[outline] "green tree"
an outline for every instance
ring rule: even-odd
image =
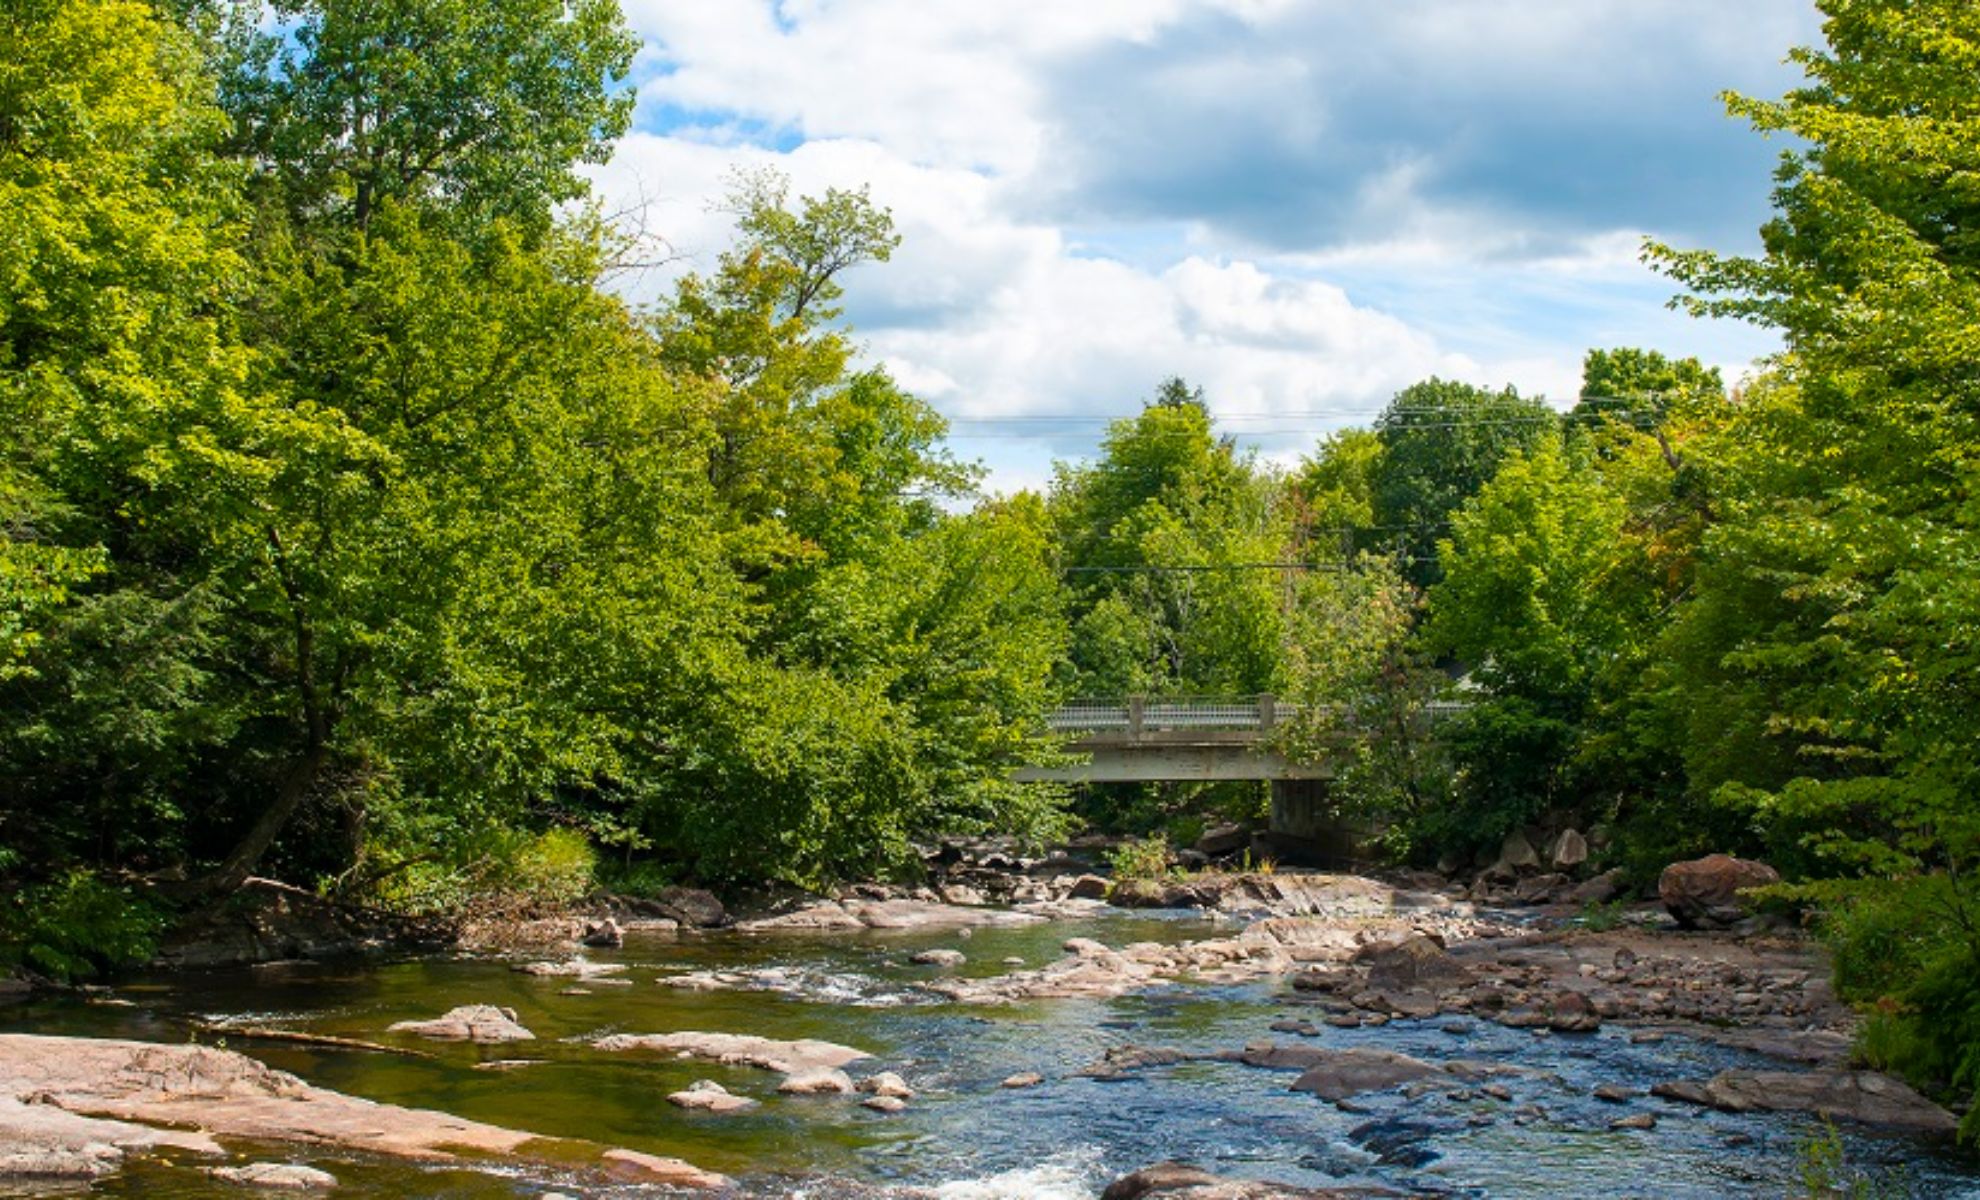
[[[1452,517],[1451,534],[1439,549],[1444,578],[1430,590],[1423,640],[1430,652],[1464,663],[1478,689],[1469,708],[1443,730],[1462,778],[1458,796],[1465,808],[1449,825],[1474,848],[1496,842],[1512,829],[1549,809],[1587,809],[1584,744],[1601,687],[1608,677],[1639,669],[1660,599],[1639,538],[1631,535],[1628,499],[1599,474],[1592,456],[1575,454],[1551,431],[1529,449],[1510,453],[1491,480]]]
[[[1139,416],[1114,422],[1095,464],[1059,467],[1051,498],[1063,563],[1072,570],[1075,689],[1110,694],[1119,686],[1166,693],[1245,694],[1269,690],[1276,679],[1283,581],[1273,569],[1288,545],[1281,483],[1238,455],[1231,441],[1217,438],[1199,392],[1172,378]]]
[[[214,686],[210,650],[215,607],[198,507],[241,480],[240,464],[211,452],[240,409],[247,361],[227,318],[243,279],[232,171],[212,153],[225,128],[195,44],[143,4],[93,0],[52,0],[10,6],[0,18],[0,242],[9,247],[0,270],[0,497],[6,520],[0,555],[0,756],[7,782],[0,792],[10,856],[31,874],[51,880],[81,861],[152,865],[171,852],[177,798],[165,784],[184,775],[196,750],[224,736],[232,715]]]
[[[1383,530],[1382,546],[1402,556],[1405,572],[1421,587],[1440,577],[1435,549],[1451,513],[1484,485],[1508,452],[1531,445],[1557,424],[1558,418],[1543,400],[1522,398],[1510,387],[1496,392],[1471,385],[1433,378],[1398,392],[1376,421],[1375,432],[1383,449],[1373,474],[1374,517]]]
[[[1692,451],[1711,480],[1715,523],[1701,543],[1696,595],[1670,634],[1684,684],[1706,710],[1744,710],[1746,719],[1713,739],[1697,762],[1692,786],[1733,806],[1783,855],[1810,869],[1865,873],[1896,881],[1869,890],[1904,911],[1935,907],[1940,924],[1900,960],[1911,966],[1851,990],[1865,1000],[1880,994],[1907,1034],[1929,1048],[1935,1081],[1980,1091],[1980,1057],[1969,1034],[1980,1018],[1975,901],[1966,882],[1980,846],[1975,645],[1980,645],[1980,607],[1971,584],[1980,547],[1980,512],[1971,500],[1980,474],[1980,200],[1971,181],[1980,175],[1980,12],[1952,0],[1826,0],[1825,47],[1794,51],[1808,82],[1779,101],[1730,97],[1732,112],[1800,144],[1784,154],[1761,258],[1735,258],[1652,247],[1663,267],[1692,288],[1692,311],[1755,321],[1781,330],[1788,343],[1777,384],[1728,419],[1720,436]],[[1853,932],[1880,927],[1875,920],[1840,925],[1846,958]]]
[[[1422,596],[1394,561],[1379,556],[1363,555],[1349,571],[1313,573],[1303,581],[1301,601],[1286,624],[1285,695],[1296,707],[1277,734],[1280,747],[1295,761],[1340,763],[1332,788],[1344,810],[1367,821],[1390,851],[1403,858],[1448,840],[1452,768],[1433,720],[1433,705],[1448,688],[1448,679],[1430,663],[1416,635]]]
[[[1707,368],[1695,357],[1672,360],[1659,352],[1626,347],[1611,350],[1591,349],[1584,359],[1580,399],[1569,415],[1573,420],[1621,422],[1637,429],[1654,430],[1672,409],[1694,413],[1699,407],[1724,403],[1725,387],[1718,368]]]
[[[1383,442],[1372,430],[1347,429],[1328,434],[1312,454],[1304,458],[1293,485],[1301,506],[1294,537],[1316,558],[1337,557],[1347,562],[1361,549],[1372,548],[1380,538],[1375,512],[1375,487],[1383,456]]]
[[[587,194],[579,164],[602,162],[630,119],[634,94],[623,85],[637,46],[614,0],[275,0],[276,29],[257,33],[262,6],[244,6],[238,14],[228,98],[247,154],[271,178],[294,213],[367,227],[384,204],[432,199],[470,223],[505,217],[537,233],[548,227],[551,207]]]

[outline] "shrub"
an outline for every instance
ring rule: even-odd
[[[1124,842],[1109,852],[1108,861],[1116,881],[1168,878],[1175,874],[1175,860],[1167,840],[1159,834]]]
[[[388,907],[412,913],[452,913],[471,906],[518,907],[552,907],[577,901],[592,889],[597,858],[583,832],[557,827],[535,835],[499,826],[479,836],[439,861],[418,864],[396,875],[382,887],[378,899]]]
[[[1821,931],[1833,949],[1837,993],[1869,1014],[1856,1050],[1869,1065],[1903,1075],[1918,1086],[1969,1101],[1960,1136],[1969,1143],[1980,1139],[1980,1100],[1980,906],[1957,879],[1942,873],[1901,880],[1863,880],[1814,885],[1794,890],[1825,905]]]
[[[86,870],[76,869],[51,882],[21,889],[0,915],[0,961],[40,971],[64,981],[148,960],[166,921],[157,908],[130,890],[105,882]]]

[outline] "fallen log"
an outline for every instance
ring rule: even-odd
[[[283,1042],[316,1047],[390,1054],[425,1059],[436,1059],[436,1055],[429,1051],[350,1038],[257,1026],[246,1026],[209,1022],[195,1022],[192,1027],[199,1032],[223,1036]]]

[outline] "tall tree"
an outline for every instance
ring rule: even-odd
[[[538,232],[548,227],[552,206],[587,193],[578,165],[601,162],[630,119],[634,94],[623,85],[637,46],[614,0],[274,0],[274,29],[258,33],[263,5],[243,5],[238,15],[229,100],[250,158],[264,168],[294,211],[366,228],[385,203],[433,198],[470,223],[505,217]]]
[[[1490,478],[1508,452],[1535,444],[1559,419],[1543,400],[1520,397],[1511,386],[1497,392],[1471,385],[1433,378],[1400,391],[1377,419],[1374,429],[1383,449],[1374,473],[1374,514],[1385,535],[1384,546],[1400,555],[1408,577],[1422,587],[1439,577],[1435,551],[1450,515]]]
[[[1794,51],[1808,83],[1777,102],[1732,96],[1729,107],[1764,131],[1793,134],[1799,146],[1784,154],[1761,258],[1654,249],[1663,266],[1692,288],[1691,309],[1779,328],[1789,343],[1778,384],[1743,406],[1695,456],[1713,481],[1715,524],[1702,543],[1695,595],[1671,633],[1687,689],[1706,709],[1747,708],[1752,714],[1732,730],[1748,753],[1708,728],[1693,786],[1733,805],[1805,866],[1905,880],[1852,892],[1871,916],[1841,920],[1844,987],[1859,998],[1881,1000],[1884,1045],[1905,1047],[1894,1063],[1972,1095],[1980,1089],[1979,903],[1967,882],[1980,855],[1980,670],[1980,595],[1973,587],[1980,542],[1980,185],[1980,10],[1958,0],[1823,0],[1826,46]]]

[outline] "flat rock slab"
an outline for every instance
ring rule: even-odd
[[[1246,1065],[1303,1072],[1291,1086],[1292,1090],[1311,1093],[1330,1101],[1338,1101],[1368,1092],[1385,1090],[1433,1076],[1446,1074],[1439,1066],[1398,1053],[1366,1048],[1336,1049],[1316,1046],[1263,1044],[1246,1048],[1240,1059]]]
[[[693,1032],[679,1032],[670,1034],[612,1035],[594,1042],[598,1049],[609,1051],[650,1051],[733,1065],[746,1065],[789,1075],[815,1069],[841,1069],[849,1063],[873,1056],[864,1050],[828,1042],[807,1039],[784,1041],[747,1035]]]
[[[569,1150],[586,1144],[560,1141],[433,1111],[372,1102],[315,1086],[238,1053],[205,1046],[0,1033],[0,1096],[11,1102],[0,1115],[49,1106],[82,1116],[170,1128],[145,1132],[156,1143],[211,1149],[211,1135],[337,1147],[414,1160],[448,1161],[459,1153],[530,1157],[556,1148],[556,1160],[570,1164]],[[667,1159],[680,1187],[725,1187],[725,1178]],[[599,1166],[613,1168],[621,1151],[604,1150]]]
[[[0,1094],[0,1178],[92,1179],[117,1171],[127,1153],[148,1151],[169,1146],[200,1153],[220,1155],[222,1148],[205,1133],[155,1129],[141,1125],[78,1115],[47,1103],[26,1104],[11,1094]]]
[[[1917,1134],[1952,1135],[1959,1127],[1956,1117],[1895,1078],[1872,1071],[1835,1071],[1783,1072],[1727,1070],[1701,1085],[1682,1081],[1659,1085],[1652,1091],[1659,1096],[1737,1112],[1757,1110],[1804,1112]]]
[[[540,961],[518,964],[511,968],[514,972],[541,977],[567,977],[588,980],[595,980],[624,972],[627,968],[623,964],[594,962],[581,958],[562,961]]]
[[[469,1005],[456,1007],[440,1017],[425,1021],[401,1021],[388,1026],[387,1032],[404,1032],[435,1040],[467,1041],[479,1044],[498,1044],[535,1039],[535,1035],[519,1023],[514,1010],[490,1005]]]
[[[902,899],[868,901],[851,899],[821,902],[787,914],[744,922],[738,928],[751,931],[804,931],[874,929],[902,930],[963,928],[981,926],[1016,926],[1040,923],[1047,918],[1033,913]]]

